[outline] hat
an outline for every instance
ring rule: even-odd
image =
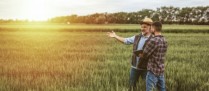
[[[146,24],[151,25],[153,22],[151,18],[144,18],[143,21],[140,22],[140,24]]]

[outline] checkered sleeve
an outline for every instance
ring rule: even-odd
[[[157,46],[156,41],[153,39],[155,38],[152,39],[146,42],[148,43],[146,44],[143,51],[144,57],[148,57],[156,50]]]

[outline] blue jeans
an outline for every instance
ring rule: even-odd
[[[129,91],[136,91],[136,85],[139,79],[139,77],[143,77],[141,78],[145,80],[146,78],[147,70],[140,70],[133,68],[131,68],[130,73],[130,81],[129,85],[130,83]]]
[[[151,91],[157,87],[158,90],[161,91],[166,91],[165,82],[165,80],[164,75],[155,76],[157,75],[155,75],[150,71],[147,72],[146,81],[146,91]]]

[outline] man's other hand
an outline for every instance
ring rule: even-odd
[[[107,35],[110,37],[115,38],[117,36],[114,31],[110,32],[107,32]]]

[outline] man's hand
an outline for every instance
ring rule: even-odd
[[[112,32],[107,32],[107,35],[112,38],[114,38],[123,43],[124,43],[125,40],[126,39],[117,35],[116,34],[113,30]]]
[[[117,36],[114,31],[110,32],[107,32],[107,35],[110,37],[115,38]]]

